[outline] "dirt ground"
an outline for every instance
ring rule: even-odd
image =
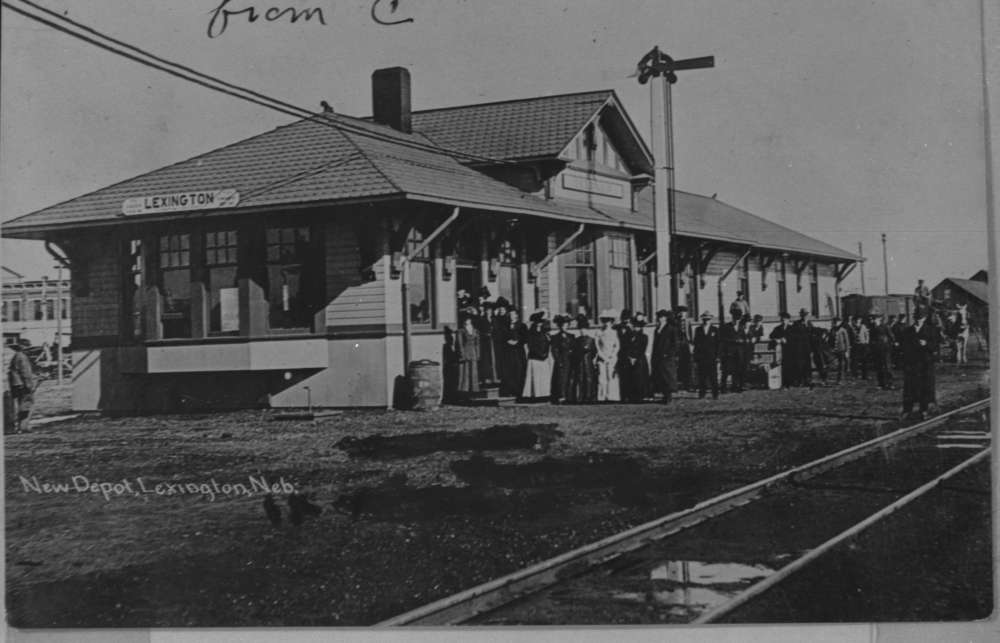
[[[6,436],[7,594],[10,623],[22,627],[304,626],[369,624],[820,456],[898,428],[899,391],[881,391],[869,380],[835,387],[729,394],[714,402],[686,394],[671,404],[572,406],[530,405],[477,409],[450,407],[436,412],[350,411],[314,422],[274,422],[267,412],[125,418],[86,417],[36,427],[28,434]],[[987,396],[985,363],[962,368],[940,366],[937,397],[943,410]],[[291,525],[283,480],[308,494],[322,512]],[[265,513],[263,492],[252,486],[251,477],[275,484],[283,521],[275,527]]]

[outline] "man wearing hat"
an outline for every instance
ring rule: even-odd
[[[731,391],[740,393],[743,389],[743,376],[744,370],[742,366],[746,335],[745,330],[740,324],[743,314],[738,310],[733,310],[732,315],[732,320],[724,324],[719,331],[720,353],[722,375],[720,385],[721,392],[726,393],[727,385],[731,377]]]
[[[812,364],[811,325],[809,321],[809,313],[805,308],[799,310],[799,319],[789,327],[787,335],[788,340],[786,346],[790,355],[792,364],[791,379],[790,386],[805,386],[812,388],[811,376]]]
[[[870,338],[869,329],[860,316],[855,316],[852,320],[852,348],[851,352],[852,370],[856,378],[860,376],[861,379],[867,380]]]
[[[569,398],[571,361],[574,337],[567,332],[565,328],[568,322],[568,318],[560,314],[552,318],[557,330],[550,338],[550,347],[552,358],[551,400],[553,404],[563,403]]]
[[[9,345],[14,352],[8,367],[7,377],[12,401],[12,407],[13,423],[11,432],[16,433],[28,430],[33,403],[33,396],[36,386],[36,379],[33,367],[29,358],[23,351],[24,345],[19,341]]]
[[[914,404],[918,404],[921,418],[925,418],[929,406],[935,400],[935,382],[934,359],[938,346],[938,332],[928,320],[924,309],[918,308],[913,312],[914,322],[903,330],[901,340],[903,364],[903,403],[902,414],[905,419],[912,411]]]
[[[677,330],[679,334],[680,342],[678,346],[677,361],[677,378],[679,383],[679,387],[689,390],[693,390],[692,366],[690,348],[690,331],[687,317],[688,307],[681,305],[674,308],[674,313]]]
[[[782,387],[786,388],[790,386],[793,378],[793,355],[788,343],[788,335],[791,327],[790,316],[786,311],[779,314],[780,322],[771,332],[769,336],[769,348],[776,351],[776,357],[779,361],[781,368]]]
[[[848,367],[850,356],[851,343],[846,320],[842,323],[840,319],[835,317],[831,322],[831,328],[829,340],[832,351],[836,369],[837,383],[839,383],[848,376]]]
[[[706,311],[701,314],[701,324],[695,330],[693,340],[693,357],[697,370],[698,388],[699,398],[704,398],[710,385],[713,399],[717,399],[719,394],[719,386],[717,370],[717,364],[719,356],[719,346],[718,329],[710,324],[713,316],[710,312]]]
[[[872,365],[876,371],[878,386],[886,391],[892,388],[892,379],[890,367],[890,363],[892,348],[895,341],[889,326],[883,323],[882,315],[874,310],[870,316],[869,345]]]
[[[654,331],[651,357],[652,385],[653,392],[663,393],[662,402],[667,404],[671,401],[673,392],[677,390],[676,367],[676,360],[681,342],[681,337],[674,316],[666,310],[660,309],[656,314],[656,327]]]
[[[598,377],[597,383],[598,387],[597,401],[620,401],[620,390],[617,365],[619,357],[620,344],[618,331],[612,326],[618,316],[616,310],[606,309],[600,313],[601,330],[596,334]]]

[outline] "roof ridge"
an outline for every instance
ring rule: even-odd
[[[346,132],[338,129],[341,134],[363,159],[368,162],[371,166],[388,184],[402,194],[404,191],[398,183],[390,178],[387,174],[368,154],[366,150]]]
[[[476,107],[482,107],[509,104],[513,103],[552,99],[589,94],[609,94],[614,93],[614,89],[602,89],[598,90],[590,90],[543,96],[536,96],[485,102],[481,103],[469,103],[444,107],[421,109],[423,110],[412,110],[410,114],[424,114],[432,112],[439,112],[460,109],[466,109]]]

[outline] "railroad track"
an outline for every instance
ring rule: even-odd
[[[780,509],[795,505],[797,494],[823,494],[831,506],[846,502],[844,514],[863,511],[862,519],[853,519],[847,529],[837,528],[833,537],[783,556],[774,568],[743,564],[743,574],[730,579],[724,592],[714,592],[698,605],[672,606],[667,621],[704,623],[715,621],[808,564],[823,553],[969,467],[989,459],[988,429],[980,430],[989,408],[988,398],[928,419],[698,503],[693,507],[657,519],[383,621],[378,626],[523,623],[577,624],[587,622],[624,622],[601,614],[598,607],[619,601],[624,611],[644,609],[635,616],[641,623],[648,619],[649,603],[676,595],[676,588],[689,582],[692,573],[712,575],[712,567],[689,555],[683,563],[660,564],[671,557],[663,551],[666,545],[694,539],[695,525],[719,525],[722,515],[739,526],[739,517],[770,503]],[[896,472],[893,485],[866,488],[866,472],[884,475],[886,471]],[[662,580],[669,589],[658,593],[649,588],[649,578]],[[638,583],[641,587],[624,588],[617,585]],[[895,498],[885,504],[886,494]]]

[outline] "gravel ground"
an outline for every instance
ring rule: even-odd
[[[520,406],[487,409],[447,408],[430,414],[355,410],[314,422],[273,422],[265,412],[107,419],[92,416],[38,427],[27,434],[6,436],[7,592],[10,623],[20,627],[98,627],[367,625],[712,496],[899,427],[899,391],[880,391],[869,381],[807,391],[753,391],[712,401],[683,396],[672,405]],[[323,510],[292,526],[282,489],[276,495],[285,519],[276,527],[266,518],[261,494],[224,493],[223,485],[250,485],[249,476],[293,483]],[[944,409],[986,396],[985,364],[961,369],[943,364],[939,370],[938,397]],[[75,491],[74,488],[91,482],[130,483],[119,495]],[[178,492],[166,495],[165,483],[208,484],[216,496]],[[68,491],[35,491],[45,483],[70,484]]]

